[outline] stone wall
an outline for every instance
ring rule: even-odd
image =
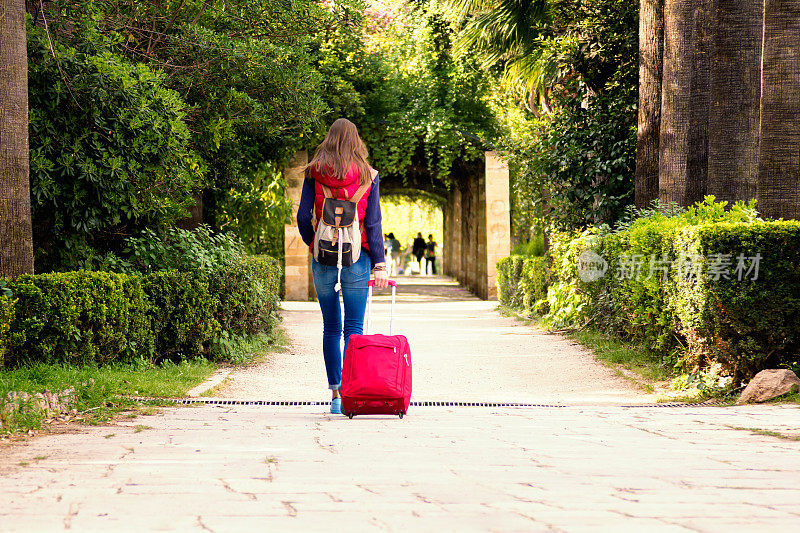
[[[309,160],[305,151],[301,151],[296,153],[282,173],[287,184],[287,193],[293,202],[292,217],[292,223],[285,225],[284,241],[285,253],[285,300],[308,301],[313,295],[313,282],[311,276],[311,256],[308,248],[302,240],[297,227],[296,213],[300,200],[304,178],[303,169]]]
[[[486,299],[497,299],[496,276],[496,264],[499,259],[510,254],[510,226],[509,171],[507,163],[494,152],[486,152],[484,200],[486,228],[484,234],[487,240],[487,246],[485,251],[486,279],[487,288]]]

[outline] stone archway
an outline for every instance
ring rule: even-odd
[[[494,151],[486,151],[483,171],[454,182],[443,210],[444,227],[442,248],[444,273],[453,277],[482,299],[492,300],[497,298],[495,262],[510,253],[510,226],[509,173],[507,164]],[[310,266],[311,257],[297,230],[295,213],[300,199],[303,181],[303,169],[308,160],[307,153],[303,151],[297,153],[284,170],[284,178],[287,184],[288,194],[294,203],[292,223],[285,226],[285,300],[306,301],[314,297]]]

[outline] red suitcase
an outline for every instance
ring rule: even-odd
[[[390,281],[392,296],[390,327],[390,335],[369,335],[373,280],[369,284],[366,331],[364,335],[351,335],[344,360],[341,390],[342,400],[342,412],[350,418],[356,415],[369,414],[385,414],[398,415],[401,419],[408,409],[412,390],[412,370],[409,343],[404,335],[391,335],[396,295],[396,282]]]

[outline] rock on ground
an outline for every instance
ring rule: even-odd
[[[752,379],[743,392],[737,402],[739,404],[758,402],[763,402],[785,394],[800,391],[800,378],[793,372],[787,369],[768,369],[760,372]]]

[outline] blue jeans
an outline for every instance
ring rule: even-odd
[[[338,390],[341,384],[342,366],[342,355],[341,340],[344,332],[344,348],[346,352],[350,334],[363,334],[363,326],[370,274],[371,261],[366,250],[362,250],[359,260],[349,267],[343,267],[341,275],[342,297],[344,304],[344,327],[343,327],[338,293],[333,291],[337,280],[337,268],[319,264],[316,260],[312,260],[313,279],[323,319],[323,352],[329,386],[333,390]]]

